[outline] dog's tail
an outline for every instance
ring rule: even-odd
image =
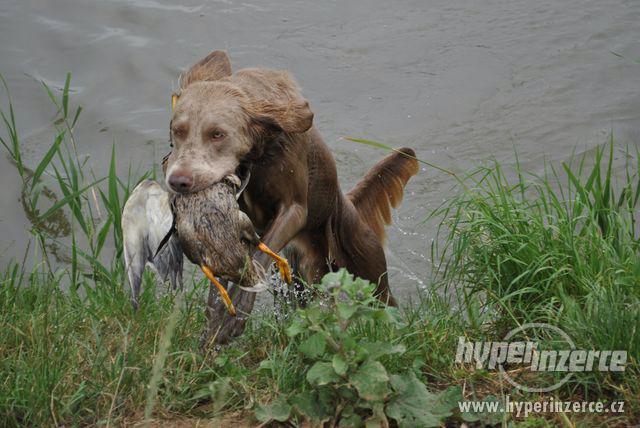
[[[391,208],[396,208],[402,199],[404,188],[409,179],[419,171],[419,164],[415,156],[415,152],[410,148],[401,148],[378,162],[353,189],[347,193],[347,197],[355,206],[362,220],[366,222],[383,243],[385,239],[385,225],[391,224]]]

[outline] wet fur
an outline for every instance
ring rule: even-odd
[[[277,253],[286,247],[298,256],[298,269],[307,283],[316,282],[332,268],[345,267],[353,273],[378,284],[377,294],[380,299],[393,305],[397,304],[389,289],[386,261],[383,249],[384,225],[391,221],[390,210],[398,205],[402,197],[404,185],[419,169],[413,150],[406,148],[383,158],[347,196],[340,190],[335,163],[329,149],[312,123],[313,114],[292,77],[288,72],[260,69],[244,69],[232,74],[225,53],[211,53],[208,61],[198,63],[182,77],[183,86],[174,120],[189,121],[195,132],[176,146],[167,160],[167,180],[173,174],[188,174],[195,179],[194,188],[205,187],[244,163],[250,164],[252,177],[240,201],[240,208],[247,213],[265,243]],[[244,318],[228,319],[224,314],[224,308],[219,305],[210,312],[220,315],[217,321],[221,327],[216,341],[224,343],[244,329]],[[207,144],[198,129],[207,127],[206,116],[230,131],[223,145]],[[236,291],[233,301],[239,311],[247,313],[252,310],[255,295]],[[261,253],[254,258],[265,267],[272,262]],[[235,152],[235,158],[226,155]]]
[[[418,163],[415,158],[415,152],[408,148],[403,148],[385,158],[373,167],[357,185],[347,193],[347,198],[351,201],[358,211],[361,219],[365,221],[374,232],[380,241],[384,243],[385,239],[385,233],[384,226],[391,224],[391,208],[396,208],[402,200],[404,188],[410,178],[419,171]]]

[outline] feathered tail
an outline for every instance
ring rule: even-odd
[[[385,239],[385,225],[391,224],[391,208],[397,207],[402,200],[404,188],[409,179],[419,171],[419,164],[415,157],[415,152],[410,148],[401,148],[378,162],[352,190],[347,193],[347,197],[356,208],[362,220],[366,222],[383,243]]]

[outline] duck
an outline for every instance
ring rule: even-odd
[[[182,287],[182,255],[198,266],[208,280],[216,287],[230,315],[236,316],[236,311],[226,289],[219,279],[233,282],[245,291],[260,292],[268,288],[264,272],[253,260],[253,254],[257,251],[264,252],[275,260],[282,279],[290,285],[292,281],[292,272],[287,260],[273,251],[262,242],[247,214],[240,210],[237,200],[244,187],[239,177],[233,173],[219,182],[201,191],[184,194],[172,194],[154,180],[144,180],[134,189],[123,210],[122,223],[125,263],[132,292],[132,303],[137,309],[142,273],[146,264],[151,265],[166,282],[166,271],[172,279],[174,271]]]

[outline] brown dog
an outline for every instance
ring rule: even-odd
[[[380,300],[396,305],[388,286],[386,259],[382,246],[384,239],[384,224],[391,223],[390,208],[399,205],[405,184],[419,169],[413,150],[404,148],[388,156],[372,168],[360,183],[345,196],[340,189],[334,160],[328,148],[312,124],[313,114],[294,80],[287,72],[262,69],[244,69],[232,74],[230,62],[225,52],[215,51],[191,68],[181,79],[180,88],[170,127],[173,150],[166,160],[166,183],[173,192],[187,193],[204,189],[240,169],[248,169],[252,176],[240,200],[240,208],[247,213],[267,246],[279,253],[285,246],[293,247],[301,261],[300,272],[307,283],[316,283],[331,267],[346,267],[351,273],[378,284],[377,293]],[[244,327],[245,317],[228,318],[222,302],[217,302],[220,329],[216,339],[220,344],[241,333]],[[235,306],[240,312],[251,313],[256,295],[233,288],[232,293]],[[254,256],[267,268],[271,261],[264,253]]]

